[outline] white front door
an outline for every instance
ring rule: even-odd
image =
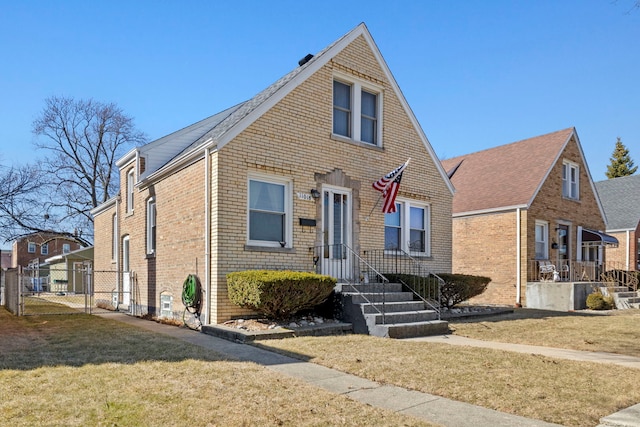
[[[351,271],[351,255],[347,248],[351,248],[352,217],[351,196],[350,190],[344,188],[334,187],[323,187],[323,194],[322,220],[323,232],[323,243],[324,247],[322,259],[322,270],[323,274],[330,275],[339,279],[351,279],[353,275]]]
[[[122,263],[122,304],[128,307],[130,303],[131,284],[130,273],[130,253],[129,236],[124,236],[122,243],[122,254],[123,258]]]

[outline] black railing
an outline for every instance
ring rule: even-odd
[[[441,313],[441,290],[444,280],[436,274],[429,271],[429,269],[409,254],[401,250],[384,250],[377,249],[364,251],[363,256],[368,263],[373,266],[392,282],[400,283],[433,310],[437,312],[439,320]]]
[[[386,286],[390,281],[374,267],[345,244],[334,244],[313,247],[309,249],[313,256],[314,269],[316,273],[328,275],[337,279],[343,290],[348,287],[349,292],[357,293],[365,302],[370,304],[376,312],[382,315],[383,324],[385,322]],[[381,309],[368,298],[363,291],[374,289],[374,287],[381,288],[382,300]]]

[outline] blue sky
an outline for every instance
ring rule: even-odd
[[[45,153],[33,152],[31,124],[50,96],[67,96],[115,103],[135,119],[136,126],[154,140],[249,98],[298,65],[297,61],[308,53],[316,53],[360,23],[365,22],[432,145],[439,157],[448,158],[574,126],[577,130],[594,180],[602,180],[618,135],[638,165],[640,159],[640,9],[629,12],[635,0],[541,0],[303,1],[140,1],[16,1],[0,0],[0,165],[19,164]]]

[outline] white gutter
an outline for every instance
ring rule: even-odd
[[[516,273],[516,306],[519,307],[521,306],[521,248],[521,208],[518,207],[516,210]]]
[[[205,172],[204,176],[205,182],[205,222],[204,226],[205,230],[205,269],[204,273],[205,291],[204,299],[205,303],[204,308],[205,308],[204,313],[203,324],[210,324],[210,300],[211,290],[210,269],[211,265],[210,258],[210,243],[211,245],[210,232],[211,227],[210,196],[210,148],[205,148]]]

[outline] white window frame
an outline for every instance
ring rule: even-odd
[[[40,249],[41,255],[48,255],[49,253],[49,247],[48,243],[45,243],[41,244],[41,251]]]
[[[535,259],[544,260],[549,260],[549,224],[547,221],[537,220],[535,222],[534,235],[534,239],[535,245],[534,249]],[[541,256],[538,255],[537,245],[542,244],[544,249]],[[542,239],[538,241],[538,227],[542,227]]]
[[[128,213],[134,213],[134,168],[131,168],[127,173],[127,182],[126,195],[127,195],[126,199],[127,205],[126,209]]]
[[[156,202],[154,197],[150,197],[147,201],[146,218],[146,252],[149,256],[155,254],[157,245],[157,217]]]
[[[562,178],[562,194],[564,198],[575,200],[579,200],[579,182],[580,170],[579,165],[573,162],[567,161],[563,161]],[[571,176],[573,171],[573,177]]]
[[[63,244],[62,245],[62,252],[63,254],[67,254],[70,253],[71,249],[71,245],[69,243],[65,243]]]
[[[27,248],[27,252],[30,253],[36,253],[36,243],[34,242],[28,242]]]
[[[364,80],[360,80],[346,74],[336,73],[333,75],[332,88],[333,91],[333,81],[337,81],[343,84],[350,86],[351,90],[350,129],[352,135],[348,136],[333,133],[333,117],[332,120],[332,135],[337,138],[343,138],[351,140],[374,147],[382,147],[383,111],[383,92],[382,88]],[[361,108],[362,104],[362,93],[363,91],[376,95],[376,111],[377,115],[376,120],[376,131],[374,143],[362,141],[361,136],[361,122],[363,117]]]
[[[396,205],[401,205],[400,232],[400,249],[405,252],[413,256],[427,257],[431,256],[431,206],[430,204],[414,200],[397,198],[396,201]],[[424,210],[425,242],[425,248],[424,252],[410,250],[410,233],[411,229],[410,224],[411,207],[422,209]],[[385,252],[392,253],[396,251],[385,248]]]
[[[246,209],[246,241],[248,246],[272,247],[277,248],[292,248],[293,235],[292,186],[291,179],[279,176],[264,174],[254,174],[249,174],[246,185],[247,192]],[[255,181],[284,186],[284,212],[285,217],[284,222],[284,241],[280,242],[261,240],[251,240],[250,237],[250,181]]]

